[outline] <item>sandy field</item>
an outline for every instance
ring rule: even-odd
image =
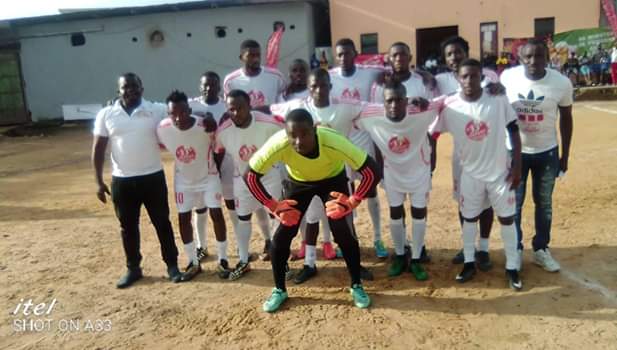
[[[289,285],[290,298],[280,311],[271,315],[260,310],[273,285],[269,262],[253,262],[253,270],[237,282],[221,281],[214,273],[216,262],[212,254],[203,265],[205,271],[190,283],[172,284],[165,279],[166,269],[160,257],[158,242],[146,214],[142,212],[142,251],[145,278],[127,290],[117,290],[114,283],[126,268],[118,226],[111,204],[103,205],[96,200],[93,172],[89,161],[91,140],[88,125],[67,125],[27,137],[0,137],[0,299],[3,305],[0,320],[0,349],[376,349],[617,349],[617,102],[579,102],[574,107],[575,125],[570,169],[565,178],[558,181],[555,191],[552,252],[562,265],[562,272],[551,275],[533,264],[530,250],[525,251],[522,293],[508,289],[503,269],[504,259],[498,223],[494,224],[491,252],[495,267],[488,273],[479,272],[474,280],[462,286],[453,280],[460,268],[449,261],[461,245],[455,202],[451,198],[450,161],[451,138],[442,137],[429,208],[427,245],[434,259],[427,266],[430,280],[417,283],[408,272],[396,278],[387,278],[388,260],[375,259],[372,247],[372,227],[363,204],[356,223],[361,242],[363,263],[372,269],[376,278],[364,284],[374,303],[367,311],[353,308],[348,290],[348,277],[342,260],[324,262],[318,249],[319,276],[302,285]],[[533,209],[529,195],[524,214],[525,245],[531,247]],[[388,247],[392,247],[384,192],[380,190],[384,239]],[[42,315],[25,315],[19,304],[32,299],[33,304],[46,303],[35,311]],[[260,251],[264,243],[255,224],[251,250]],[[182,267],[186,262],[177,230],[175,207],[171,208]],[[230,228],[230,264],[237,263],[233,233]],[[171,160],[165,156],[166,173],[171,184]],[[216,252],[212,233],[208,233],[209,252]],[[292,268],[301,268],[301,262],[292,262]]]

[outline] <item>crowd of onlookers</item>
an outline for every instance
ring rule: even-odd
[[[569,78],[575,87],[610,85],[617,85],[617,45],[609,50],[603,48],[602,45],[598,45],[595,52],[591,53],[584,51],[581,55],[577,55],[574,51],[570,53],[568,58],[564,63],[560,55],[554,55],[549,61],[549,67],[560,72]],[[499,58],[493,55],[488,55],[482,59],[483,66],[496,71],[499,75],[506,69],[520,64],[510,52],[503,52]],[[422,68],[434,74],[440,73],[441,71],[446,69],[444,64],[435,57],[430,56],[425,62]]]

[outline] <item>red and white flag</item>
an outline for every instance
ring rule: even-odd
[[[617,16],[614,4],[612,0],[602,0],[602,5],[609,23],[609,24],[615,35],[617,38]]]
[[[273,32],[268,41],[267,47],[266,60],[266,66],[272,68],[276,68],[278,64],[279,55],[280,49],[280,44],[283,34],[284,29],[281,25],[277,30]]]

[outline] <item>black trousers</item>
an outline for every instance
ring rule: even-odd
[[[330,199],[330,192],[334,191],[349,194],[345,170],[338,175],[329,179],[313,182],[298,182],[290,179],[284,181],[284,199],[295,199],[298,203],[295,207],[304,215],[312,199],[316,195],[320,197],[324,203]],[[361,283],[360,270],[360,254],[359,245],[353,225],[352,215],[350,214],[339,220],[328,219],[334,239],[341,249],[351,278],[352,284]],[[275,284],[277,288],[285,290],[285,266],[290,254],[290,244],[298,232],[299,224],[294,226],[285,226],[279,223],[272,240],[271,251],[271,260]]]
[[[169,219],[168,192],[164,173],[162,170],[153,174],[131,177],[112,177],[111,189],[115,212],[120,223],[122,239],[128,268],[138,268],[142,259],[140,252],[140,240],[139,221],[141,205],[144,205],[157,234],[160,243],[162,257],[167,265],[177,265],[178,250],[175,244],[173,230]]]

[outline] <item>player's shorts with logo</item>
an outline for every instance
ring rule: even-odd
[[[452,169],[453,195],[453,199],[458,203],[460,199],[461,174],[463,170],[458,153],[454,152],[452,154]],[[490,200],[487,195],[483,204],[483,210],[490,208],[491,206]]]
[[[237,216],[245,216],[250,214],[262,206],[262,205],[252,194],[249,190],[243,178],[239,176],[234,176],[234,191],[236,210]],[[278,200],[281,198],[282,186],[279,170],[272,168],[265,176],[261,177],[261,181],[264,187],[272,197]]]
[[[221,192],[221,183],[218,174],[209,175],[205,184],[201,189],[184,189],[180,190],[176,189],[175,194],[175,199],[178,212],[181,213],[189,212],[194,209],[213,208],[220,208],[222,195]]]
[[[476,218],[485,208],[486,199],[493,208],[497,217],[508,217],[514,215],[516,208],[515,191],[510,189],[511,184],[506,179],[509,172],[505,172],[494,181],[490,182],[479,180],[472,177],[463,171],[461,175],[459,206],[462,215],[466,218]]]

